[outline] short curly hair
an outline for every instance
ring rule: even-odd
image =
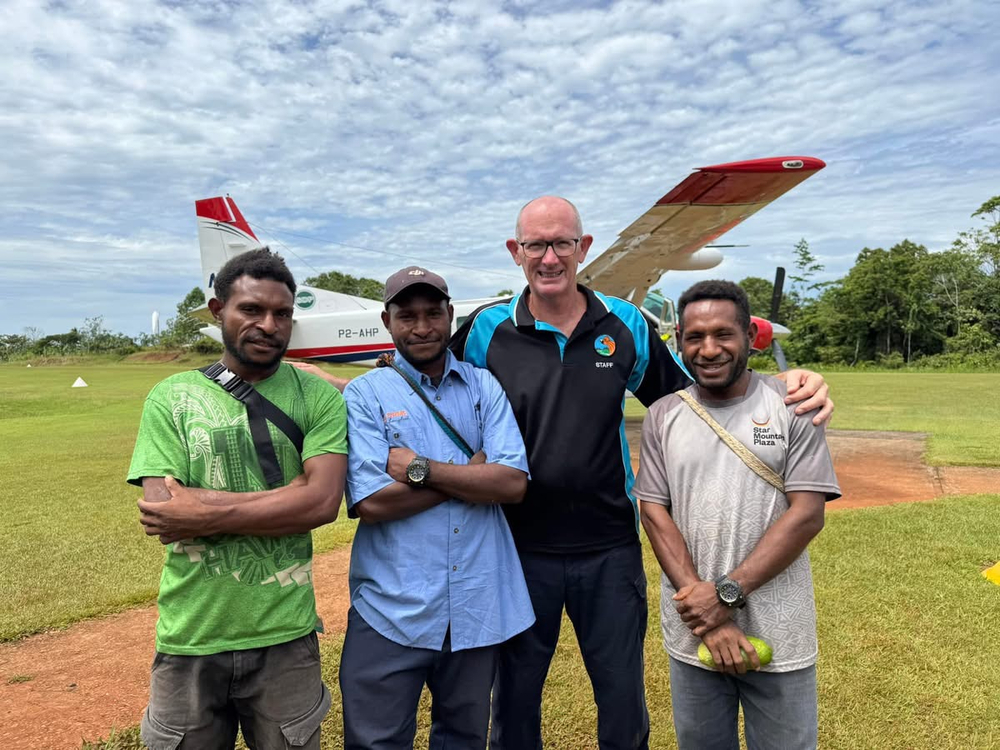
[[[745,291],[737,284],[729,281],[719,280],[705,280],[695,284],[682,293],[678,302],[678,319],[680,327],[683,328],[684,311],[687,305],[698,301],[715,299],[732,301],[736,305],[737,315],[737,321],[743,330],[749,330],[751,321],[749,301]]]
[[[281,257],[265,246],[236,256],[227,261],[216,274],[213,286],[215,297],[224,304],[230,295],[232,284],[243,275],[256,279],[269,279],[285,284],[294,296],[297,287],[292,274]]]

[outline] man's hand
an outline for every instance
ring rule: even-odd
[[[404,484],[408,484],[407,472],[407,468],[411,462],[417,455],[413,450],[403,447],[390,448],[386,469],[386,472],[396,481]]]
[[[214,521],[219,508],[202,502],[172,476],[165,476],[164,483],[170,494],[170,499],[162,502],[150,502],[139,499],[140,521],[147,535],[158,536],[162,544],[169,544],[174,542],[199,536],[207,536],[217,533],[214,528]]]
[[[745,674],[748,668],[740,651],[741,647],[750,659],[750,669],[756,670],[760,669],[760,661],[756,651],[743,632],[736,624],[730,621],[705,634],[703,641],[710,651],[719,671],[730,674]]]
[[[485,452],[481,450],[469,458],[468,465],[479,465],[487,463],[487,458]]]
[[[673,597],[675,607],[685,624],[695,636],[702,637],[710,631],[729,621],[733,611],[719,600],[714,583],[705,581],[701,581],[682,587]]]
[[[818,409],[812,420],[814,425],[826,424],[832,415],[834,408],[834,403],[828,396],[829,388],[821,374],[810,371],[799,369],[794,369],[783,373],[779,373],[777,377],[785,381],[787,390],[786,404],[798,403],[794,413],[800,415]]]

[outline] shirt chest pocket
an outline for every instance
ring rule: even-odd
[[[408,416],[390,416],[386,419],[384,431],[385,438],[390,448],[406,447],[422,455],[426,453],[426,442],[425,431],[428,427]]]

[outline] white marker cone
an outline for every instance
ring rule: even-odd
[[[27,367],[30,368],[33,366],[29,363],[28,365],[27,363]]]
[[[78,377],[71,387],[73,388],[88,387],[88,384],[80,377]]]

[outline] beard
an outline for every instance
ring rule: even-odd
[[[690,359],[682,352],[682,360],[688,371],[701,388],[718,391],[728,389],[736,383],[747,369],[748,361],[750,352],[749,345],[745,345],[729,364],[731,368],[725,382],[711,381],[705,381],[699,376],[700,371]]]
[[[281,344],[280,340],[262,336],[253,338],[245,337],[241,340],[234,340],[223,327],[222,334],[224,347],[229,354],[244,367],[251,370],[266,371],[275,367],[281,360],[288,348],[288,343]],[[264,342],[275,345],[271,355],[252,355],[248,347],[252,342]]]
[[[401,341],[394,341],[394,345],[399,352],[409,363],[415,367],[432,364],[445,357],[445,353],[447,349],[447,342],[443,340],[439,342],[427,342],[428,344],[437,343],[439,347],[435,350],[430,346],[424,347],[425,351],[421,354],[415,353],[411,344]]]

